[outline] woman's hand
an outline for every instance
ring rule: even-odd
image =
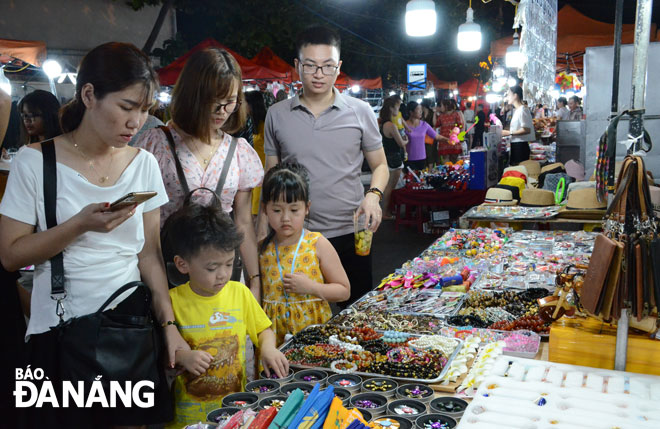
[[[502,130],[502,136],[508,136],[512,135],[510,131],[508,130]]]
[[[115,211],[109,211],[110,203],[97,203],[88,205],[70,219],[70,221],[76,223],[83,233],[91,231],[105,233],[110,232],[120,225],[134,214],[137,205],[133,205],[122,208]]]
[[[289,370],[289,364],[283,353],[273,346],[264,346],[261,350],[261,358],[263,367],[267,377],[270,377],[271,370],[275,372],[280,379],[287,377]]]
[[[176,361],[176,352],[181,350],[188,351],[190,350],[190,346],[188,344],[183,338],[178,331],[177,327],[174,325],[168,325],[164,328],[164,337],[168,355],[168,364],[170,368],[174,368]]]
[[[177,364],[181,365],[188,372],[195,376],[200,376],[208,369],[213,359],[212,355],[205,351],[199,350],[180,350],[177,354]]]

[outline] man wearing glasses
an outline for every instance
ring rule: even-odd
[[[341,67],[339,35],[325,27],[311,27],[299,34],[296,46],[298,57],[293,61],[302,81],[303,93],[274,105],[269,109],[265,124],[266,171],[279,162],[297,162],[305,166],[310,174],[311,203],[308,229],[320,232],[329,239],[337,251],[351,284],[351,298],[342,305],[350,304],[372,289],[371,256],[356,256],[354,241],[354,214],[365,217],[371,231],[376,231],[381,221],[382,213],[379,203],[388,180],[389,174],[376,117],[367,103],[352,97],[340,94],[334,86]],[[365,157],[372,171],[372,180],[368,191],[364,193],[360,178],[361,167]]]

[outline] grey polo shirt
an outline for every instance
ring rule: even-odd
[[[267,156],[277,156],[281,162],[298,162],[308,169],[310,177],[310,194],[311,204],[308,228],[313,231],[318,231],[328,238],[353,233],[353,214],[363,198],[363,187],[360,180],[361,167],[364,159],[363,151],[369,152],[382,148],[382,140],[375,115],[368,104],[361,100],[340,94],[335,88],[335,99],[333,105],[316,118],[300,101],[299,96],[273,104],[268,111],[265,123],[265,152]]]

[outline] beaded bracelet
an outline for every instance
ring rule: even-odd
[[[341,359],[334,361],[329,365],[331,369],[339,374],[348,374],[357,371],[357,366],[356,364],[345,359]]]

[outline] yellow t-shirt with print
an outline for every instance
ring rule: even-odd
[[[398,130],[400,130],[404,129],[404,125],[403,120],[402,113],[399,111],[397,115],[392,117],[392,121],[395,126],[396,126]]]
[[[175,406],[175,419],[167,427],[178,428],[201,421],[206,421],[206,415],[211,411],[221,407],[222,398],[228,394],[243,391],[246,382],[245,363],[245,344],[247,334],[258,348],[258,334],[272,324],[248,288],[239,282],[230,281],[216,295],[209,297],[200,296],[191,290],[189,282],[169,290],[175,319],[179,325],[179,332],[193,350],[204,350],[214,357],[208,370],[202,375],[195,377],[187,372],[177,377],[174,384]]]

